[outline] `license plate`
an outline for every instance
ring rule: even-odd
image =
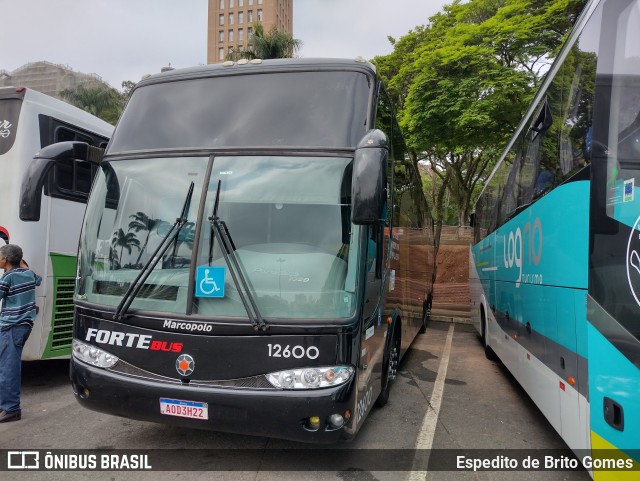
[[[172,399],[166,398],[160,398],[160,410],[161,414],[171,416],[204,420],[208,420],[208,407],[207,403]]]

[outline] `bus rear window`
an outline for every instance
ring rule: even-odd
[[[22,99],[4,99],[0,101],[0,155],[6,154],[12,147],[15,141],[18,122],[22,103]]]

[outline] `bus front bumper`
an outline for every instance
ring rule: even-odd
[[[312,443],[330,443],[352,438],[355,434],[354,398],[353,381],[341,386],[316,390],[294,391],[251,389],[236,389],[194,386],[137,378],[90,366],[71,357],[70,376],[75,397],[81,405],[88,409],[113,415],[140,420],[193,428],[279,438]],[[194,419],[161,413],[161,398],[206,404],[208,419]],[[336,429],[329,422],[329,417],[334,414],[350,417],[343,427]],[[316,430],[310,422],[311,417],[320,418],[320,425]]]

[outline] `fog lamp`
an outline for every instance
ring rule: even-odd
[[[340,414],[336,413],[329,416],[329,422],[333,428],[341,428],[344,424],[344,417]]]
[[[311,416],[309,419],[309,423],[308,425],[310,429],[314,430],[318,430],[320,427],[320,417],[318,416]]]

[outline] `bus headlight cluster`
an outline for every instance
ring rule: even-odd
[[[73,356],[80,361],[102,368],[111,368],[119,359],[119,358],[98,348],[74,339],[72,345]]]
[[[285,389],[311,389],[331,387],[346,383],[353,375],[355,369],[351,366],[334,366],[332,367],[319,367],[278,371],[266,375],[269,382],[275,387]]]

